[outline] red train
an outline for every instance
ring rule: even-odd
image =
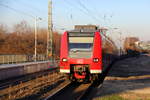
[[[94,31],[88,30],[76,30],[72,31],[68,31],[63,34],[61,40],[60,59],[60,73],[64,73],[68,76],[71,81],[90,81],[99,79],[99,77],[101,74],[103,70],[102,51],[102,38],[99,31],[93,30]],[[104,58],[106,58],[105,56]]]

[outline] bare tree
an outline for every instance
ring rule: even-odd
[[[34,46],[35,48],[34,42],[35,38],[34,37],[34,29],[29,26],[26,21],[23,21],[18,24],[14,25],[13,32],[6,34],[8,29],[2,25],[0,23],[0,54],[24,54],[33,55],[34,53]],[[47,44],[47,29],[41,28],[38,29],[37,48],[37,53],[40,54],[46,54]],[[54,48],[55,53],[55,57],[57,57],[59,56],[60,44],[60,39],[61,35],[57,32],[54,32],[54,38],[53,45],[55,49]]]

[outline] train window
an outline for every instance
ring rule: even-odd
[[[92,43],[69,43],[69,50],[72,51],[80,50],[81,51],[91,51],[92,49]]]
[[[69,37],[69,50],[76,50],[85,51],[93,49],[92,48],[93,41],[93,37]]]
[[[87,58],[91,57],[92,53],[93,43],[93,37],[69,37],[69,44],[68,42],[69,48],[69,56],[73,58]]]

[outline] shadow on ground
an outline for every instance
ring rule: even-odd
[[[103,85],[98,91],[96,95],[95,94],[95,98],[99,97],[103,97],[103,96],[115,94],[129,92],[138,93],[139,95],[142,94],[142,95],[145,94],[149,95],[148,99],[149,97],[150,99],[150,56],[144,55],[139,55],[141,56],[129,58],[124,60],[122,60],[114,64],[107,76],[110,78],[105,78]],[[131,77],[133,78],[130,78]]]

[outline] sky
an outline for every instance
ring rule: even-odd
[[[66,30],[72,30],[74,25],[89,24],[99,25],[101,27],[107,27],[109,30],[107,34],[113,38],[116,39],[120,38],[119,37],[119,33],[122,33],[122,39],[123,39],[128,36],[135,36],[140,38],[141,40],[146,41],[150,40],[150,27],[149,29],[150,23],[150,0],[52,0],[52,5],[53,3],[52,9],[53,29],[62,32]],[[40,21],[38,21],[38,26],[41,27],[47,28],[47,22],[48,16],[47,18],[48,6],[48,0],[0,0],[0,24],[5,24],[10,28],[15,24],[19,23],[23,20],[27,21],[31,26],[34,26],[34,18],[30,17],[33,16],[41,17],[43,19]]]

